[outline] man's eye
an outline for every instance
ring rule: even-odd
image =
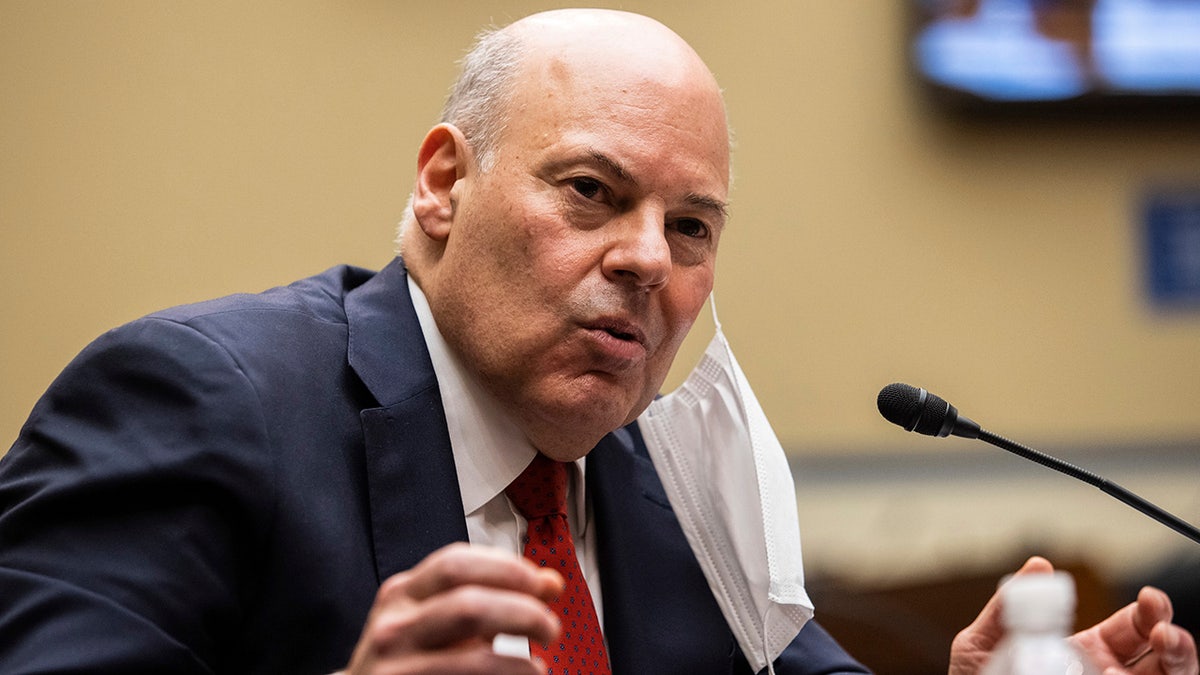
[[[595,199],[600,196],[603,190],[602,184],[598,181],[594,179],[583,177],[571,179],[571,186],[576,192],[585,198],[590,200]]]
[[[708,235],[708,227],[701,221],[693,219],[681,219],[675,223],[675,229],[683,235],[692,238],[702,238]]]

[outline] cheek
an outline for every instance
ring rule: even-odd
[[[674,290],[674,295],[671,302],[672,310],[669,319],[676,324],[682,326],[685,333],[695,321],[712,291],[714,280],[714,272],[712,266],[706,264],[690,268],[685,268],[675,281],[681,282]]]
[[[712,288],[712,276],[710,272],[687,276],[684,281],[664,303],[665,328],[667,337],[660,358],[666,360],[665,367],[669,367],[674,356],[702,310]]]
[[[666,362],[660,365],[665,369],[669,369],[679,349],[694,323],[694,317],[682,318],[669,326],[669,337],[664,346],[663,353],[660,358]]]
[[[554,250],[545,243],[544,219],[536,212],[523,208],[518,204],[506,203],[472,221],[470,230],[465,233],[463,245],[464,257],[477,273],[484,274],[494,286],[492,291],[523,295],[534,285],[538,284],[544,271],[542,262],[546,250]]]
[[[543,291],[552,294],[570,294],[599,264],[603,251],[603,246],[598,237],[589,237],[587,233],[575,231],[563,227],[550,219],[542,221],[532,221],[526,231],[525,243],[522,253],[523,275],[528,277],[530,283],[542,287]]]

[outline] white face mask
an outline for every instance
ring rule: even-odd
[[[768,667],[795,637],[813,614],[813,607],[804,587],[795,493],[791,472],[782,449],[729,346],[717,321],[715,334],[699,364],[679,389],[652,402],[638,420],[652,460],[676,515],[727,622],[755,672]]]

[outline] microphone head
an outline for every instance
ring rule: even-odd
[[[890,422],[910,430],[911,423],[919,416],[922,402],[922,390],[904,383],[892,383],[882,388],[877,397],[877,407],[882,416]]]
[[[877,405],[880,412],[885,419],[902,427],[906,430],[928,435],[945,437],[950,434],[958,418],[956,409],[941,398],[922,389],[901,383],[894,383],[886,386],[878,393]]]

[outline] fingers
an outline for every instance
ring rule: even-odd
[[[560,628],[557,618],[547,612],[545,604],[530,596],[509,591],[472,586],[465,586],[448,591],[423,603],[393,603],[386,605],[374,619],[375,627],[373,634],[380,652],[386,654],[407,649],[430,650],[451,647],[473,639],[489,642],[498,633],[521,635],[547,642],[556,636]]]
[[[1194,637],[1187,631],[1166,621],[1161,621],[1152,627],[1149,640],[1151,648],[1158,658],[1158,671],[1166,675],[1197,675],[1200,671],[1200,662],[1197,655],[1197,647]]]
[[[390,675],[447,675],[542,675],[547,671],[540,659],[533,661],[526,658],[500,655],[482,647],[476,648],[410,655],[400,666],[398,662],[378,664],[376,669],[362,672],[383,673]],[[361,671],[355,670],[344,673],[350,675]]]
[[[1169,623],[1173,617],[1173,608],[1169,596],[1164,592],[1156,588],[1147,586],[1141,589],[1134,604],[1135,608],[1133,620],[1139,634],[1149,636],[1153,628],[1161,622]]]
[[[1108,673],[1144,675],[1200,675],[1195,640],[1187,631],[1170,623],[1173,611],[1169,597],[1157,588],[1145,587],[1139,593],[1136,601],[1127,605],[1097,625],[1074,636],[1074,640]]]
[[[521,557],[493,549],[456,544],[433,553],[414,568],[389,578],[380,588],[347,672],[356,675],[380,672],[405,673],[536,673],[530,659],[495,654],[491,642],[497,633],[524,636],[544,643],[553,640],[560,630],[559,620],[549,612],[545,601],[562,591],[563,581],[558,573],[541,569]]]
[[[1053,572],[1054,568],[1050,561],[1040,556],[1031,556],[1014,575],[1049,573]]]
[[[1151,630],[1160,622],[1170,622],[1173,615],[1173,610],[1168,596],[1160,590],[1145,586],[1139,593],[1136,601],[1122,608],[1095,626],[1099,639],[1119,662],[1127,663],[1141,656],[1150,646]]]
[[[548,601],[561,591],[565,583],[561,576],[551,569],[538,567],[526,559],[486,547],[474,547],[464,544],[453,544],[431,554],[410,572],[398,575],[384,584],[381,593],[402,592],[416,599],[425,599],[455,587],[471,584],[523,592]]]
[[[1148,640],[1147,651],[1129,664],[1122,666],[1113,666],[1105,669],[1105,675],[1197,675],[1200,671],[1195,640],[1187,630],[1163,620],[1152,627]]]

